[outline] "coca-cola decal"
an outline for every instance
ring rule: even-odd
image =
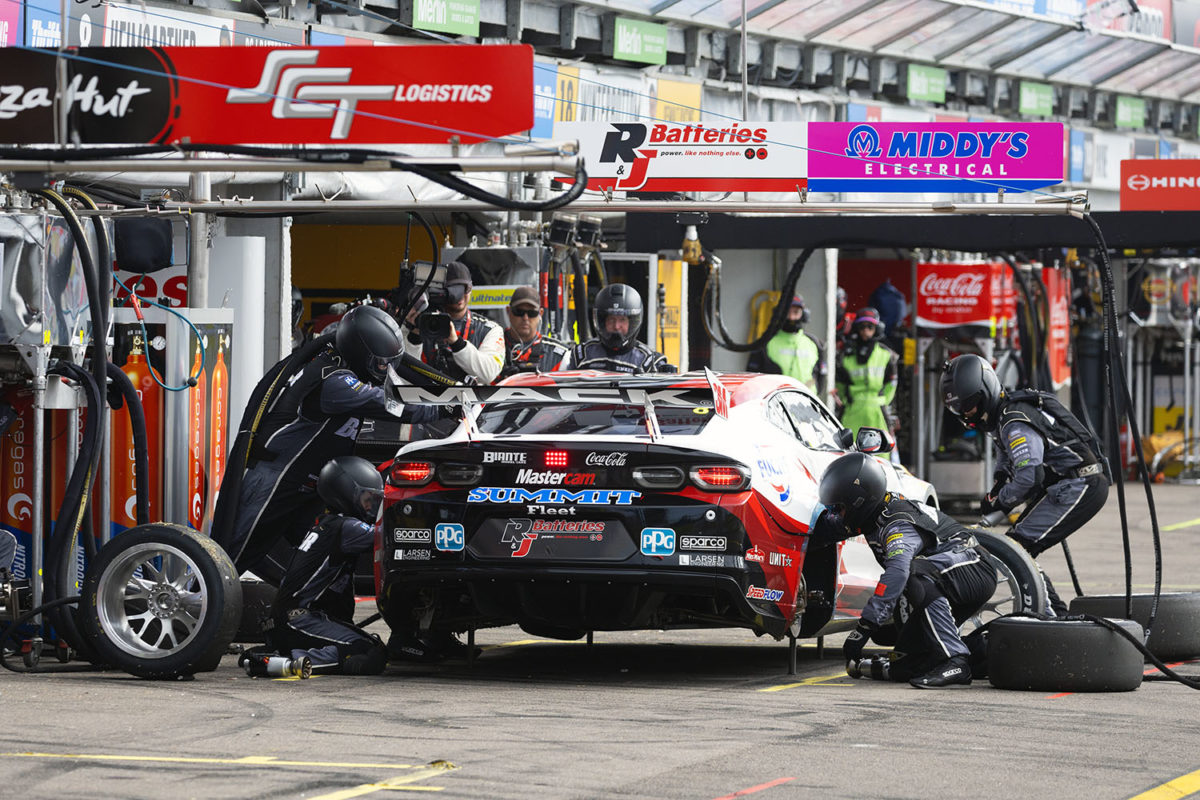
[[[602,453],[592,452],[585,457],[585,463],[587,466],[608,467],[622,467],[626,465],[628,454],[623,452]]]

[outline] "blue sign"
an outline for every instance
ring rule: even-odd
[[[436,526],[434,530],[435,545],[439,551],[447,551],[451,552],[462,551],[465,546],[465,532],[463,524],[453,523],[441,523]]]
[[[556,65],[534,60],[534,125],[530,132],[531,138],[546,139],[553,138],[554,115],[556,96],[557,70]]]
[[[1085,181],[1086,151],[1086,133],[1078,130],[1071,130],[1070,135],[1069,181],[1074,184],[1080,184]]]
[[[640,536],[641,554],[651,556],[666,556],[673,555],[675,551],[676,536],[673,529],[665,528],[643,528]]]
[[[25,7],[25,42],[27,46],[41,48],[58,48],[62,41],[62,23],[59,4],[50,0],[27,0]]]

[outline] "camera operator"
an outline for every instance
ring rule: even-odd
[[[510,326],[504,330],[506,361],[500,377],[507,377],[513,374],[532,371],[549,372],[562,369],[569,365],[569,348],[556,340],[542,335],[539,329],[542,315],[542,310],[537,292],[529,287],[523,286],[515,289],[507,310]]]
[[[419,358],[437,370],[460,381],[469,376],[481,384],[489,384],[499,376],[505,360],[503,332],[499,325],[484,317],[469,311],[468,302],[472,287],[472,281],[468,267],[460,262],[450,262],[446,267],[446,284],[445,297],[433,298],[441,303],[439,311],[423,312],[416,307],[409,311],[405,321],[406,330],[405,351],[415,358]]]

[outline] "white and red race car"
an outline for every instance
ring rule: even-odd
[[[606,373],[574,372],[514,376],[499,386],[443,389],[393,388],[402,403],[462,403],[463,423],[449,438],[414,442],[401,448],[390,468],[375,556],[376,591],[380,610],[392,628],[461,631],[516,623],[533,635],[571,639],[595,630],[743,627],[778,638],[816,636],[853,627],[882,570],[861,537],[809,552],[809,530],[821,508],[816,492],[824,467],[855,445],[850,434],[815,396],[796,381],[779,375],[705,373],[623,376]],[[891,490],[936,506],[935,488],[882,458]],[[992,610],[1003,614],[1020,593],[1017,583],[1002,581]],[[869,452],[890,450],[884,433],[864,428],[857,446]]]

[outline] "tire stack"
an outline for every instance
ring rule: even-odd
[[[1132,691],[1138,688],[1143,679],[1143,655],[1129,640],[1099,623],[1083,620],[1047,620],[1025,617],[1005,617],[994,620],[989,627],[987,654],[989,681],[994,688],[1058,692]],[[1141,642],[1144,629],[1135,621],[1110,620]]]

